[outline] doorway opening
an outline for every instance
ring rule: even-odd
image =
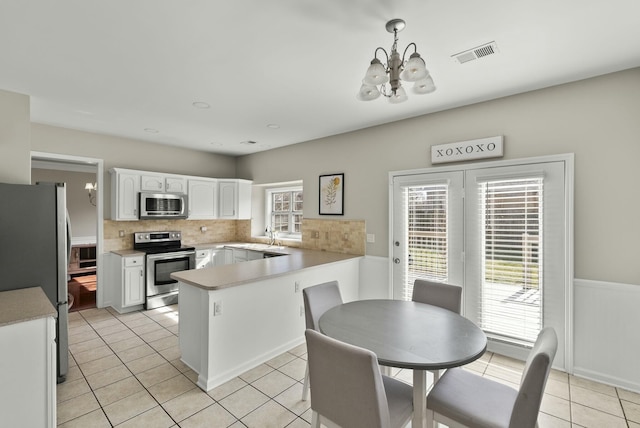
[[[40,181],[66,182],[67,196],[67,209],[70,222],[71,236],[71,251],[68,262],[68,295],[70,312],[96,307],[103,307],[104,294],[102,285],[103,281],[101,255],[103,251],[103,160],[83,157],[40,152],[31,152],[31,173],[32,183]],[[93,189],[88,189],[90,183]]]

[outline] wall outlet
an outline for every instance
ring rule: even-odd
[[[315,239],[319,239],[320,235],[319,237],[319,231],[315,231],[313,234],[313,236]]]
[[[370,243],[374,243],[375,241],[375,234],[367,234],[366,237],[367,242]]]
[[[294,292],[296,292],[296,293],[300,291],[300,281],[295,281]]]
[[[215,301],[214,304],[213,312],[213,316],[221,316],[223,312],[223,307],[221,299],[220,301]]]
[[[305,313],[304,311],[304,307],[302,304],[300,307],[300,317],[304,317]]]
[[[200,229],[202,233],[206,232],[207,231],[207,227],[205,226],[201,226]]]
[[[124,237],[125,235],[125,231],[123,230],[119,230],[119,237]]]
[[[343,238],[346,242],[349,238],[348,235],[348,234],[349,233],[344,233]]]

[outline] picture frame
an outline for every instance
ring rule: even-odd
[[[334,174],[319,175],[319,215],[344,215],[344,173],[338,173]]]

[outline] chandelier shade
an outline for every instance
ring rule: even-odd
[[[363,82],[363,83],[357,96],[358,100],[365,101],[373,100],[377,98],[381,95],[379,89],[374,85],[369,85]]]
[[[409,82],[414,82],[418,81],[427,77],[429,73],[426,68],[426,65],[424,61],[417,52],[416,52],[411,55],[409,60],[407,61],[403,71],[400,76],[402,80]]]
[[[364,84],[373,86],[383,84],[388,82],[389,80],[385,67],[382,64],[376,57],[371,62],[363,80]]]
[[[364,101],[371,101],[383,94],[391,103],[396,104],[406,101],[408,97],[405,90],[402,86],[402,82],[415,82],[412,92],[416,94],[425,94],[434,92],[436,88],[433,79],[426,67],[425,62],[417,51],[416,43],[411,43],[405,48],[402,58],[397,50],[398,34],[405,26],[405,22],[401,19],[394,19],[387,22],[386,27],[387,31],[394,34],[394,41],[389,55],[384,48],[378,47],[362,81],[362,85],[357,95],[357,99]],[[405,56],[407,52],[413,45],[414,51],[405,62]],[[385,64],[378,58],[379,50],[384,54]]]
[[[434,92],[436,89],[434,82],[430,75],[428,75],[424,78],[414,83],[413,89],[412,89],[414,93],[419,94],[426,94]]]
[[[405,101],[409,98],[408,97],[405,90],[402,86],[399,86],[389,97],[389,102],[393,104],[397,104]]]

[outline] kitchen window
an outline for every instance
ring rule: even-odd
[[[267,223],[270,227],[272,231],[277,233],[277,238],[301,240],[301,230],[303,214],[303,191],[302,187],[295,187],[293,188],[286,188],[270,189],[266,191],[267,211]]]

